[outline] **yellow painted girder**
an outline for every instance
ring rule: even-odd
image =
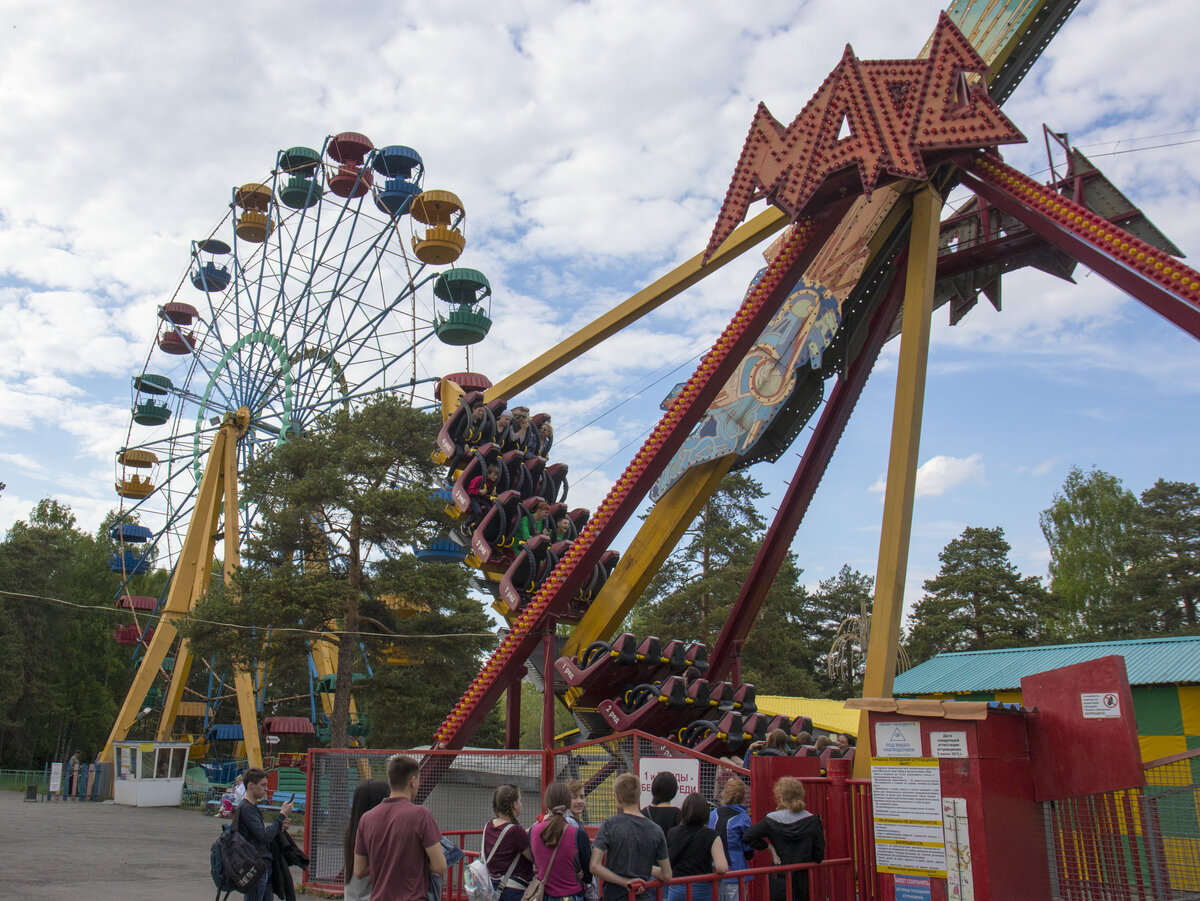
[[[898,372],[881,537],[862,697],[892,697],[914,503],[936,270],[940,214],[943,198],[933,186],[926,184],[913,194],[913,209],[904,302]],[[869,779],[870,755],[855,758],[855,776]],[[861,714],[859,735],[868,735],[867,710]]]
[[[609,639],[638,600],[650,580],[670,554],[700,510],[738,458],[735,453],[693,467],[686,472],[653,507],[633,540],[599,593],[572,632],[563,649],[563,656],[575,656],[594,641]]]
[[[594,321],[502,380],[485,392],[485,399],[510,398],[531,386],[720,268],[786,225],[790,219],[774,206],[769,208],[737,228],[705,264],[702,259],[703,254],[698,254],[638,292]]]

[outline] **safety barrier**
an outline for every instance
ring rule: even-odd
[[[853,898],[853,895],[831,894],[823,886],[838,884],[853,885],[853,860],[846,858],[827,859],[820,863],[784,864],[746,869],[723,875],[712,874],[676,878],[667,883],[655,880],[644,882],[640,892],[631,887],[627,891],[627,901],[634,901],[644,892],[646,898],[656,897],[655,890],[682,887],[685,901],[717,901],[720,892],[715,890],[716,884],[731,879],[737,882],[738,898],[766,897],[766,890],[758,887],[770,884],[770,877],[799,872],[809,873],[809,899],[842,898]],[[785,901],[794,901],[795,896],[792,877],[784,879]]]
[[[311,860],[304,882],[318,889],[335,892],[342,888],[344,877],[343,839],[354,789],[368,779],[386,780],[387,759],[395,753],[407,753],[422,763],[422,784],[434,785],[424,802],[445,835],[470,854],[479,852],[482,827],[490,815],[491,795],[500,783],[517,784],[529,819],[540,809],[544,777],[562,781],[577,779],[583,784],[585,801],[584,822],[593,829],[617,811],[611,783],[624,772],[642,773],[645,761],[667,758],[694,760],[698,791],[707,799],[715,799],[729,774],[749,778],[746,768],[700,754],[646,733],[630,732],[597,739],[550,752],[506,750],[416,750],[410,751],[313,749],[309,755],[305,849]],[[841,901],[875,901],[879,896],[874,867],[870,782],[850,779],[848,762],[834,761],[829,776],[805,777],[808,808],[823,821],[830,861],[812,869],[813,897]],[[463,901],[460,865],[446,880],[445,897],[450,901]],[[747,873],[774,872],[780,868],[757,868]],[[756,819],[769,811],[755,810]]]
[[[25,792],[30,785],[36,786],[39,794],[46,790],[48,779],[48,771],[36,770],[0,769],[0,790],[13,790]]]
[[[102,763],[80,764],[77,770],[73,772],[69,763],[63,763],[61,781],[55,794],[50,791],[51,763],[46,765],[38,784],[38,797],[45,801],[53,799],[85,801],[103,801],[111,798],[113,791],[113,763]]]
[[[1044,808],[1054,898],[1072,901],[1101,897],[1114,901],[1122,901],[1195,898],[1200,890],[1200,750],[1192,750],[1145,764],[1147,783],[1144,788],[1123,790],[1045,803]]]

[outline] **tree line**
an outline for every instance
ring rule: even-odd
[[[255,498],[259,521],[231,586],[221,584],[221,562],[215,560],[210,590],[180,627],[201,662],[192,676],[250,666],[266,683],[265,715],[307,715],[310,709],[309,645],[321,637],[336,647],[338,675],[331,719],[333,747],[345,746],[352,720],[371,722],[370,747],[423,746],[496,644],[495,624],[460,564],[420,562],[413,552],[444,532],[443,501],[429,492],[438,472],[429,457],[440,421],[393,398],[381,398],[354,412],[339,410],[259,459],[244,472],[245,496]],[[1107,472],[1075,468],[1040,517],[1050,552],[1048,580],[1017,572],[1001,527],[968,527],[940,552],[941,568],[912,608],[901,646],[914,664],[942,652],[1196,632],[1200,585],[1200,495],[1195,484],[1160,480],[1137,497]],[[0,767],[28,767],[81,750],[89,757],[101,748],[133,676],[132,648],[115,644],[112,630],[130,616],[113,605],[121,577],[109,570],[111,513],[93,535],[81,529],[69,507],[45,498],[0,541],[0,657],[10,669],[0,681]],[[762,693],[841,698],[858,693],[867,644],[874,579],[846,565],[814,588],[804,586],[798,559],[788,555],[741,652],[742,677]],[[765,534],[762,485],[743,472],[728,476],[703,508],[623,626],[632,633],[715,643]],[[540,747],[540,703],[528,696],[522,708],[522,742]],[[129,594],[160,596],[170,575],[159,567],[124,587]],[[501,713],[493,711],[472,741],[481,746],[501,745]],[[131,738],[150,738],[157,717],[133,725]],[[370,667],[374,677],[356,685],[351,676]]]
[[[1109,472],[1073,468],[1039,520],[1049,548],[1049,576],[1022,575],[1010,559],[1011,548],[1001,527],[968,527],[941,550],[939,573],[923,583],[923,596],[914,603],[901,637],[902,660],[914,665],[944,652],[1139,638],[1198,632],[1197,601],[1200,596],[1200,492],[1195,484],[1160,479],[1137,497]],[[804,587],[795,553],[788,555],[742,651],[743,679],[754,682],[760,693],[839,698],[854,696],[861,688],[874,579],[846,565],[814,589]],[[635,633],[715,641],[764,538],[766,524],[756,505],[764,495],[761,484],[743,473],[728,476],[697,517],[678,548],[649,585],[647,594],[625,624]]]

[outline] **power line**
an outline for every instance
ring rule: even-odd
[[[442,633],[404,634],[385,632],[348,631],[329,629],[320,630],[255,624],[238,624],[197,618],[188,616],[187,621],[245,631],[269,629],[273,633],[285,632],[311,635],[318,637],[339,636],[370,637],[390,639],[423,640],[454,638],[496,638],[495,632],[459,633]],[[83,604],[64,599],[33,594],[0,590],[0,595],[21,599],[28,599],[44,601],[81,610],[120,614],[120,609],[102,605]]]

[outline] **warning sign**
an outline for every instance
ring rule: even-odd
[[[700,760],[692,758],[667,758],[643,757],[640,761],[639,774],[642,806],[649,806],[652,801],[651,788],[654,777],[661,772],[667,771],[675,775],[678,785],[678,801],[681,805],[684,796],[699,791]]]
[[[1102,693],[1081,693],[1082,713],[1084,718],[1117,718],[1121,716],[1119,696],[1116,692],[1106,692]]]
[[[881,872],[937,876],[946,876],[945,834],[942,825],[942,804],[939,767],[937,759],[885,758],[872,758],[872,795],[875,839],[876,869]]]
[[[920,724],[916,722],[881,722],[875,724],[875,757],[921,757],[921,739]]]

